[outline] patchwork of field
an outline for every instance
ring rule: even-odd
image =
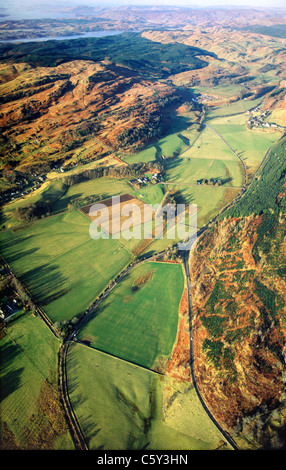
[[[171,353],[176,338],[179,302],[182,295],[184,284],[184,278],[181,264],[171,264],[152,262],[147,262],[133,268],[117,285],[107,298],[103,301],[86,324],[80,331],[78,338],[82,341],[87,341],[92,347],[131,362],[149,368],[153,368],[160,358],[168,358]]]
[[[53,214],[63,212],[68,210],[69,206],[78,201],[79,206],[84,206],[84,200],[87,198],[93,198],[99,201],[115,196],[121,196],[128,193],[146,204],[154,205],[160,203],[164,195],[164,186],[160,184],[152,185],[141,188],[134,188],[124,179],[104,177],[85,181],[69,186],[65,185],[61,178],[48,180],[38,189],[26,196],[13,201],[3,207],[2,212],[2,224],[7,228],[13,228],[24,224],[15,218],[14,213],[17,208],[40,202],[44,202],[49,205]]]
[[[194,389],[189,383],[179,383],[166,376],[159,375],[138,366],[111,356],[80,344],[73,344],[69,349],[67,360],[67,377],[70,393],[70,398],[78,420],[91,450],[101,449],[116,450],[134,450],[138,449],[157,450],[207,450],[219,448],[223,441],[222,436],[200,405],[198,398]]]
[[[243,160],[249,176],[255,172],[268,149],[280,136],[280,132],[246,128],[248,102],[238,102],[208,112],[204,127],[190,126],[191,119],[188,113],[179,117],[168,135],[136,155],[124,158],[127,163],[158,160],[164,162],[165,174],[162,183],[135,188],[125,179],[103,177],[67,186],[62,178],[54,175],[39,189],[23,199],[14,201],[3,208],[5,228],[0,235],[3,256],[37,302],[53,322],[66,322],[80,316],[130,262],[137,255],[153,255],[179,241],[179,237],[143,240],[143,222],[151,222],[153,211],[143,213],[145,208],[160,203],[167,191],[176,195],[177,201],[197,205],[197,227],[200,228],[238,195],[245,182],[244,168],[238,156]],[[67,363],[67,376],[71,401],[90,449],[218,449],[223,443],[222,436],[204,412],[191,383],[177,381],[165,375],[166,365],[172,354],[178,331],[178,310],[184,287],[182,264],[153,262],[147,261],[136,266],[122,279],[99,305],[79,331],[76,340],[69,349]],[[43,393],[41,380],[53,370],[57,344],[43,337],[34,338],[37,319],[26,316],[10,330],[11,336],[1,339],[4,346],[4,373],[2,382],[11,393],[3,401],[4,419],[23,447],[29,444],[22,436],[26,427],[35,426],[32,417],[40,413],[28,390],[28,376],[40,397]],[[20,223],[14,217],[14,210],[24,204],[41,201],[49,203],[52,216],[27,224]],[[102,226],[108,237],[92,239],[90,228],[94,214],[89,213],[93,198],[106,206],[108,212]],[[141,232],[137,239],[128,238],[128,228],[124,231],[129,216],[130,204],[137,204],[139,218],[132,223]],[[120,196],[115,224],[119,230],[111,231],[110,220],[112,197]],[[72,448],[70,437],[64,434],[53,443],[54,448]],[[45,342],[45,364],[41,366],[40,357],[33,360],[40,341]],[[28,357],[24,356],[27,340],[32,344]],[[20,386],[14,390],[10,377]],[[225,89],[225,98],[232,93],[232,89]],[[193,220],[182,223],[193,228]],[[119,235],[117,239],[110,238],[111,233]],[[19,332],[26,331],[22,340]]]
[[[59,346],[58,342],[40,318],[26,314],[9,326],[8,334],[0,339],[1,353],[1,433],[10,449],[17,448],[17,444],[24,450],[37,448],[48,449],[74,449],[73,443],[64,422],[54,416],[59,411],[53,395],[58,396],[53,390],[57,388],[57,357]],[[54,420],[51,428],[49,420]],[[47,386],[47,380],[51,386]]]
[[[15,231],[6,231],[1,233],[1,243],[3,255],[14,271],[27,287],[33,297],[44,310],[53,322],[68,320],[81,314],[104,289],[109,282],[130,262],[131,253],[115,240],[111,239],[105,240],[101,239],[95,240],[90,237],[89,230],[90,220],[77,210],[40,220],[21,230]]]
[[[271,130],[259,129],[248,129],[246,126],[247,115],[243,114],[233,115],[234,116],[212,118],[208,123],[211,127],[217,131],[244,161],[248,171],[252,175],[254,174],[270,146],[274,144],[281,136],[281,133],[272,129]]]

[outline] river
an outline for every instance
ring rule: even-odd
[[[95,31],[83,33],[78,35],[61,36],[53,37],[55,36],[47,37],[28,38],[18,39],[4,40],[0,39],[0,43],[17,43],[36,42],[52,40],[68,40],[81,38],[100,37],[116,35],[124,33],[122,32],[124,31],[112,30],[104,30],[100,31]]]

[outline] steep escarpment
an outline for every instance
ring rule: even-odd
[[[252,185],[238,206],[231,209],[209,229],[204,233],[192,255],[190,262],[192,290],[194,365],[198,385],[206,402],[218,421],[234,435],[243,448],[280,448],[285,445],[285,432],[286,426],[285,411],[286,401],[285,386],[286,382],[285,365],[286,323],[286,253],[285,178],[285,139],[282,139],[272,150]],[[263,185],[268,185],[268,190]]]

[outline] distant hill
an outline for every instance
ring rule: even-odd
[[[286,38],[286,24],[276,24],[274,25],[269,26],[261,25],[254,25],[242,28],[245,31],[249,31],[253,33],[261,34],[273,37],[282,38]]]

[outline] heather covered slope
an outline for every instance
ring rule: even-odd
[[[2,130],[1,143],[1,156],[2,184],[8,188],[20,175],[26,176],[33,172],[46,173],[54,163],[76,165],[96,160],[112,154],[119,150],[124,151],[140,147],[147,141],[164,132],[167,122],[162,116],[166,108],[179,99],[179,95],[173,87],[157,81],[143,80],[125,68],[115,66],[105,63],[94,63],[90,61],[74,61],[55,67],[32,67],[26,64],[0,64],[2,79],[0,109],[0,126]]]
[[[285,380],[286,296],[285,269],[286,263],[285,240],[286,221],[285,214],[285,163],[286,141],[285,136],[272,149],[254,181],[240,202],[230,210],[201,237],[190,261],[192,285],[192,296],[195,372],[200,390],[216,418],[233,432],[239,444],[247,448],[279,448],[285,440]]]

